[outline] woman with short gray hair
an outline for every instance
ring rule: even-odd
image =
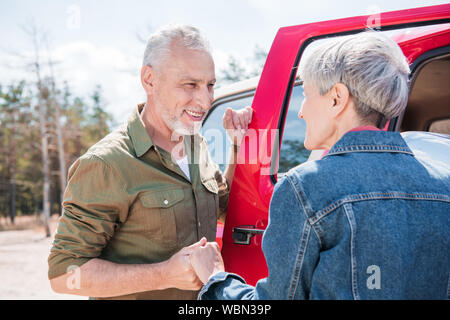
[[[306,121],[305,148],[310,149],[328,149],[327,153],[320,160],[307,162],[290,170],[276,185],[270,204],[268,226],[263,237],[262,246],[269,272],[268,278],[259,280],[255,287],[246,285],[240,276],[224,272],[219,250],[213,245],[198,248],[191,256],[191,261],[200,279],[206,283],[198,297],[203,299],[448,299],[448,271],[450,230],[448,226],[450,207],[450,177],[440,168],[415,157],[399,133],[380,130],[383,120],[400,115],[407,104],[409,67],[398,45],[380,32],[364,32],[359,34],[329,40],[315,49],[305,60],[300,74],[304,82],[304,100],[298,116]]]
[[[401,50],[395,42],[378,32],[370,31],[359,35],[343,37],[328,41],[311,52],[305,62],[300,74],[302,80],[315,86],[321,95],[325,95],[337,82],[345,85],[351,95],[356,112],[364,122],[380,122],[382,117],[389,119],[399,115],[405,107],[408,99],[409,90],[408,85],[409,66]]]
[[[305,98],[298,116],[308,122],[305,144],[306,149],[328,149],[341,138],[343,134],[356,127],[369,126],[364,129],[382,128],[388,120],[399,115],[406,107],[409,91],[408,84],[409,66],[401,50],[395,42],[383,34],[373,31],[369,31],[357,35],[342,37],[327,41],[313,50],[307,57],[300,72],[300,76],[304,83],[304,92]],[[316,142],[316,136],[320,134],[320,146]],[[331,121],[331,126],[324,119]],[[322,139],[325,135],[329,139]]]

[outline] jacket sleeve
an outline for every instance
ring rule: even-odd
[[[68,184],[65,191],[63,203],[63,213],[59,220],[52,247],[48,259],[48,274],[49,280],[64,274],[72,267],[82,265],[91,259],[99,256],[102,250],[113,236],[121,220],[124,220],[128,210],[128,204],[123,192],[124,184],[114,170],[101,159],[93,155],[84,155],[71,166],[68,177]]]
[[[319,240],[308,221],[300,197],[289,175],[276,184],[270,205],[268,226],[263,237],[262,247],[267,264],[269,273],[268,277],[258,281],[255,287],[247,285],[241,277],[228,273],[220,273],[215,275],[202,289],[199,294],[199,299],[278,299],[282,300],[289,299],[308,299],[314,270],[319,258],[320,246]]]

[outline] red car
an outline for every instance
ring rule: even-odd
[[[328,38],[361,32],[370,27],[389,34],[399,45],[410,63],[411,77],[410,98],[404,113],[388,123],[385,130],[396,131],[426,131],[450,134],[450,4],[383,13],[372,16],[362,16],[281,28],[275,37],[259,80],[253,79],[218,90],[213,107],[204,123],[203,132],[211,145],[217,145],[212,136],[208,136],[208,129],[219,128],[225,107],[241,108],[250,104],[254,110],[253,120],[249,128],[254,133],[246,137],[241,149],[231,190],[225,226],[219,224],[217,241],[222,245],[222,253],[227,271],[239,274],[250,284],[254,285],[258,280],[267,276],[267,267],[261,248],[262,235],[268,223],[268,209],[274,186],[279,176],[288,169],[312,158],[320,158],[320,151],[311,153],[303,147],[305,123],[297,117],[302,98],[302,87],[297,79],[297,70],[305,50],[314,41],[324,41]],[[225,153],[227,141],[222,141],[219,148],[212,148],[212,158],[222,165],[228,157]]]

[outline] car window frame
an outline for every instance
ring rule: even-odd
[[[409,94],[410,94],[418,75],[420,74],[420,70],[429,62],[434,59],[438,59],[443,56],[450,54],[450,44],[445,46],[439,47],[428,51],[417,57],[410,65],[410,73]],[[406,109],[400,114],[400,115],[391,119],[388,127],[388,131],[395,131],[399,132],[403,119]],[[429,127],[434,119],[432,119],[427,125],[427,130],[429,130]]]
[[[213,101],[211,107],[202,123],[202,129],[204,125],[208,120],[211,114],[216,111],[217,108],[224,104],[242,99],[245,99],[249,97],[253,97],[254,98],[256,90],[256,87],[249,89],[236,93],[228,95],[226,95]],[[228,159],[229,155],[227,149],[223,150],[225,155],[224,160]],[[219,164],[219,168],[220,166],[222,164]],[[252,98],[252,102],[253,104],[253,100]],[[217,124],[220,125],[222,124]]]
[[[222,104],[249,97],[252,96],[254,97],[256,91],[256,87],[252,89],[251,89],[241,92],[227,96],[222,97],[214,101],[213,102],[211,107],[202,123],[205,123],[208,119],[209,117],[215,110],[218,107]]]

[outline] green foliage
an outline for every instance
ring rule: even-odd
[[[11,216],[22,214],[33,214],[42,209],[42,188],[43,182],[41,140],[39,125],[38,102],[44,103],[46,110],[46,126],[48,135],[51,177],[51,192],[52,212],[58,212],[61,201],[60,194],[58,151],[56,140],[56,120],[61,124],[63,137],[66,168],[69,168],[72,163],[92,145],[109,133],[112,125],[112,116],[104,109],[106,105],[99,85],[95,87],[91,96],[87,99],[73,95],[68,84],[64,83],[62,88],[53,88],[50,79],[44,79],[40,93],[33,92],[35,86],[24,81],[7,85],[0,85],[0,215]],[[55,112],[58,107],[59,113]]]

